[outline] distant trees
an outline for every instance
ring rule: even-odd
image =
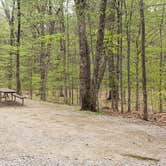
[[[1,4],[2,4],[5,15],[9,25],[10,34],[9,37],[10,37],[9,42],[10,48],[11,46],[9,53],[10,51],[9,55],[10,54],[9,60],[8,64],[9,62],[8,71],[8,87],[11,88],[12,88],[13,72],[13,54],[14,56],[13,51],[14,53],[13,48],[15,45],[15,36],[14,32],[15,33],[14,29],[15,27],[14,28],[15,22],[15,10],[16,4],[15,0],[12,0],[11,9],[8,5],[6,1],[2,0],[1,0]]]

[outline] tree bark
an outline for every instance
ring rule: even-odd
[[[130,58],[131,54],[130,56],[131,52],[131,24],[133,5],[133,1],[131,1],[130,11],[128,15],[128,13],[126,3],[124,0],[125,11],[126,19],[125,17],[126,25],[126,33],[127,39],[126,37],[127,43],[127,76],[128,80],[127,84],[128,88],[128,112],[131,112],[131,84],[130,69]]]
[[[165,6],[163,5],[162,19],[161,20],[159,32],[160,40],[160,74],[159,89],[159,111],[162,112],[163,112],[163,106],[162,91],[162,76],[163,72],[162,74],[163,62],[163,34],[162,30],[163,26],[163,22],[165,9]]]
[[[145,22],[144,18],[145,20],[144,13],[144,1],[142,0],[140,0],[140,11],[141,27],[141,51],[142,67],[142,83],[143,99],[143,118],[144,120],[148,120],[147,102],[147,85],[146,81],[147,83],[146,76],[146,68],[145,53]]]
[[[47,45],[46,47],[45,41],[41,41],[40,45],[41,43],[40,58],[40,75],[41,79],[40,77],[41,81],[40,94],[40,98],[42,101],[46,101],[46,83],[47,79],[46,64],[46,51]],[[43,19],[40,24],[41,34],[40,33],[41,37],[45,35],[45,25]],[[42,4],[41,8],[39,8],[39,13],[42,12],[40,13],[45,14],[45,6],[46,8],[45,4]]]
[[[95,63],[94,69],[92,82],[91,89],[91,111],[97,112],[98,110],[99,112],[98,99],[98,94],[100,87],[104,74],[106,66],[106,62],[107,58],[104,54],[104,36],[105,24],[106,8],[107,4],[107,0],[102,0],[100,5],[100,9],[99,24],[97,36],[96,48]]]
[[[86,15],[86,9],[87,3],[86,5],[86,0],[75,0],[76,9],[78,25],[79,35],[79,45],[80,63],[80,98],[81,110],[90,110],[90,99],[91,101],[90,94],[90,73],[90,60],[88,43],[86,33],[86,25],[85,21]]]
[[[21,29],[21,7],[20,0],[17,0],[17,18],[18,22],[17,29],[17,46],[16,61],[16,83],[17,93],[20,94],[21,92],[21,88],[20,73],[20,45]]]
[[[60,41],[60,45],[63,56],[63,79],[64,85],[63,83],[64,90],[64,94],[60,94],[63,96],[64,96],[64,101],[66,105],[68,102],[67,97],[68,93],[67,95],[67,79],[66,64],[67,64],[66,61],[67,54],[66,53],[66,45],[65,34],[66,30],[64,16],[64,10],[63,6],[64,2],[61,3],[60,12],[60,26],[61,24],[60,28],[60,32],[62,32],[64,34]]]
[[[140,32],[141,28],[140,30],[140,24],[139,26],[138,35],[137,35],[135,43],[136,47],[136,103],[135,107],[136,111],[139,111],[139,54],[140,56],[139,51],[140,53],[139,48],[139,42]]]
[[[115,56],[112,49],[113,47],[113,41],[111,41],[110,44],[111,49],[109,49],[109,54],[108,52],[109,56],[108,62],[109,78],[109,95],[107,99],[110,100],[111,100],[112,104],[112,108],[114,112],[116,109],[116,105],[115,105],[117,97],[118,92],[116,90],[117,85],[118,87],[116,80],[116,75],[115,60]],[[113,38],[114,31],[115,27],[115,4],[114,0],[112,0],[110,6],[110,10],[111,10],[109,18],[110,19],[109,28],[112,38]]]
[[[117,18],[118,30],[117,34],[118,32],[118,42],[117,57],[117,79],[120,86],[118,88],[117,86],[118,92],[120,88],[120,98],[121,98],[120,102],[121,106],[120,104],[121,108],[121,112],[122,114],[124,110],[122,109],[124,109],[123,106],[123,73],[122,69],[123,59],[123,51],[122,44],[123,46],[122,33],[122,0],[118,0],[117,5]],[[117,99],[117,105],[118,105],[119,96]],[[118,110],[118,106],[115,107],[117,107],[117,111]]]

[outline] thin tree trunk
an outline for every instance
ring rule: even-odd
[[[163,20],[164,16],[165,6],[163,6],[163,10],[162,17],[160,25],[159,33],[160,39],[160,76],[159,91],[159,111],[162,112],[163,112],[163,108],[162,93],[162,75],[163,61],[163,36],[162,32],[163,24]]]
[[[127,69],[128,81],[127,86],[128,84],[128,110],[127,108],[128,112],[131,112],[131,84],[130,69],[130,56],[131,56],[130,54],[131,50],[130,52],[131,48],[131,33],[130,35],[131,31],[131,24],[133,5],[133,1],[131,1],[130,11],[129,15],[129,19],[128,16],[128,15],[126,3],[124,0],[125,12],[126,16],[125,20],[126,18],[126,32],[127,40],[126,38],[127,42]]]
[[[142,66],[142,83],[143,99],[143,118],[144,120],[148,120],[147,102],[147,91],[146,70],[145,52],[145,22],[144,18],[145,20],[144,13],[144,1],[142,0],[140,0],[140,11],[141,27],[141,50]]]
[[[116,70],[117,78],[117,85],[116,90],[118,94],[115,96],[117,97],[116,102],[116,110],[119,111],[119,93],[120,93],[121,103],[121,112],[123,112],[123,104],[122,102],[123,98],[122,100],[123,95],[122,90],[122,76],[121,78],[122,72],[122,67],[121,69],[122,61],[122,35],[121,37],[122,33],[122,16],[121,11],[122,13],[121,9],[122,11],[121,5],[122,1],[120,0],[118,0],[117,3],[117,32],[118,36],[117,41],[118,46],[117,51],[117,64],[116,68],[117,72]],[[120,92],[119,91],[120,89]]]
[[[47,79],[46,72],[46,53],[45,49],[46,51],[46,46],[45,41],[41,41],[41,46],[40,61],[40,71],[41,83],[40,94],[40,98],[42,101],[46,101],[46,77]],[[45,34],[45,26],[43,20],[40,25],[41,31],[41,36],[44,36]],[[45,8],[43,5],[42,8],[42,12],[46,11],[44,10]]]
[[[118,3],[118,9],[119,7],[118,12],[119,25],[118,26],[120,38],[119,36],[120,40],[119,38],[119,74],[120,86],[120,90],[121,106],[121,113],[125,112],[124,111],[123,102],[123,67],[122,69],[123,61],[123,50],[122,46],[123,47],[122,32],[122,0],[119,0]]]
[[[67,98],[67,80],[66,65],[66,55],[67,57],[66,50],[66,45],[65,34],[66,30],[65,30],[66,28],[65,27],[64,12],[64,7],[63,9],[64,1],[61,5],[60,10],[60,15],[62,16],[60,16],[61,32],[64,34],[62,38],[61,39],[60,44],[61,42],[61,50],[63,54],[63,78],[64,86],[63,84],[64,88],[64,101],[66,105],[68,103]]]
[[[32,99],[33,95],[33,85],[32,81],[33,71],[33,58],[31,55],[28,59],[30,68],[29,69],[29,89],[30,99]],[[32,49],[33,51],[33,48]]]
[[[20,73],[20,45],[21,29],[21,9],[20,0],[17,0],[17,18],[18,22],[17,29],[18,27],[17,32],[17,46],[16,61],[16,83],[17,93],[20,94],[21,92],[21,88]]]
[[[14,43],[14,37],[15,39],[14,32],[14,23],[15,17],[14,19],[15,4],[15,0],[13,0],[12,10],[10,22],[9,24],[10,28],[10,43],[11,49],[10,54],[10,61],[9,59],[10,63],[9,70],[8,81],[9,79],[8,86],[10,88],[12,88],[13,72],[13,48],[12,48],[15,44]]]
[[[67,103],[70,104],[70,85],[69,87],[70,83],[70,77],[68,73],[69,73],[70,59],[70,36],[69,32],[70,34],[69,29],[70,25],[69,24],[69,0],[67,0],[66,3],[67,12],[66,15],[66,85],[67,83],[65,91],[66,99]]]
[[[139,43],[140,29],[141,31],[140,26],[138,32],[138,33],[135,44],[136,44],[136,103],[135,107],[136,111],[139,111]]]
[[[116,81],[116,77],[115,73],[116,75],[115,63],[115,59],[114,55],[115,56],[112,50],[113,49],[109,49],[109,58],[108,62],[109,78],[109,90],[110,88],[109,93],[108,100],[111,100],[112,104],[112,108],[114,112],[115,110],[115,104],[118,92],[116,92],[116,88],[117,84]],[[114,2],[115,4],[114,0],[112,0],[110,6],[110,10],[111,10],[110,14],[109,18],[110,16],[110,22],[109,29],[112,36],[113,36],[114,32],[115,24],[114,26],[115,22],[115,7]],[[113,48],[113,41],[110,42],[111,48]]]

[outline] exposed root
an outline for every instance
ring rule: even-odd
[[[124,156],[130,157],[140,160],[148,160],[156,162],[159,162],[161,160],[154,158],[148,157],[144,156],[146,157],[143,156],[131,154],[121,154]]]

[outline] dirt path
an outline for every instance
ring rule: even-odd
[[[67,166],[78,165],[92,166],[97,165],[106,166],[115,165],[119,166],[123,165],[136,166],[151,165],[166,166],[166,128],[155,126],[140,120],[106,116],[102,115],[97,115],[86,113],[82,113],[72,110],[78,110],[78,107],[73,107],[39,102],[27,100],[26,102],[26,106],[22,107],[0,106],[0,166],[45,166],[63,165]]]

